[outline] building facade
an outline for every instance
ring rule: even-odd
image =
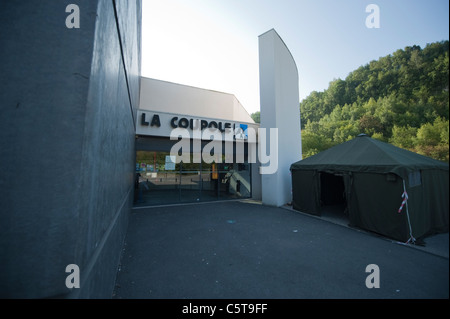
[[[141,77],[141,90],[140,107],[137,113],[136,138],[136,161],[135,206],[144,206],[177,203],[246,198],[260,199],[260,178],[256,161],[258,124],[256,124],[234,95]]]

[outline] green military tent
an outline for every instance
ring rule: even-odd
[[[362,228],[399,241],[417,240],[435,233],[448,232],[449,210],[449,165],[445,163],[388,144],[362,134],[354,139],[292,164],[290,168],[292,175],[293,209],[320,216],[322,207],[327,204],[340,203],[346,207],[350,226]]]

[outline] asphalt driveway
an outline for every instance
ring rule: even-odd
[[[349,298],[353,299],[380,298],[449,298],[449,259],[427,251],[398,244],[375,235],[281,208],[269,207],[250,201],[230,201],[222,202],[148,208],[132,210],[124,249],[113,298],[196,299],[298,299]],[[366,288],[366,278],[376,274],[366,272],[366,267],[373,263],[379,267],[379,288]]]

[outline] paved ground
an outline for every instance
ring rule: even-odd
[[[252,201],[230,201],[132,210],[120,269],[113,298],[198,299],[244,299],[353,298],[449,298],[449,279],[448,234],[440,235],[433,246],[435,250],[405,246],[377,236],[287,209],[264,206]],[[377,264],[380,270],[380,288],[367,289],[365,282],[368,275],[365,267],[370,264]]]

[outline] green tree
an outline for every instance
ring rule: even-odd
[[[301,122],[302,128],[306,124],[308,120],[313,121],[318,121],[326,114],[324,106],[323,98],[324,94],[323,92],[312,91],[310,95],[301,102],[300,105]]]
[[[414,150],[415,140],[415,139],[417,132],[417,128],[412,127],[408,126],[402,127],[404,126],[397,126],[395,124],[392,130],[392,136],[389,140],[389,142],[398,147],[404,148],[410,150]]]
[[[260,123],[260,111],[256,111],[258,112],[255,112],[251,114],[251,118],[253,119],[255,123]]]
[[[432,157],[439,160],[445,161],[449,162],[449,121],[441,118],[437,118],[433,123],[425,123],[418,129],[417,134],[415,141],[415,148],[418,153],[424,155]]]
[[[369,114],[365,114],[360,118],[359,123],[359,128],[361,133],[364,133],[370,136],[374,135],[376,133],[381,133],[382,135],[383,127],[381,123],[381,122],[378,118],[374,116]]]
[[[308,141],[303,144],[304,154],[314,154],[324,148],[343,142],[361,133],[365,133],[373,137],[434,158],[448,161],[449,82],[449,40],[428,44],[423,49],[416,45],[406,47],[364,65],[349,73],[345,80],[337,79],[330,82],[328,88],[322,92],[314,91],[300,103],[301,119],[303,139]]]
[[[334,145],[330,139],[320,134],[305,130],[302,130],[302,148],[303,158],[309,157],[318,153],[325,150]]]

